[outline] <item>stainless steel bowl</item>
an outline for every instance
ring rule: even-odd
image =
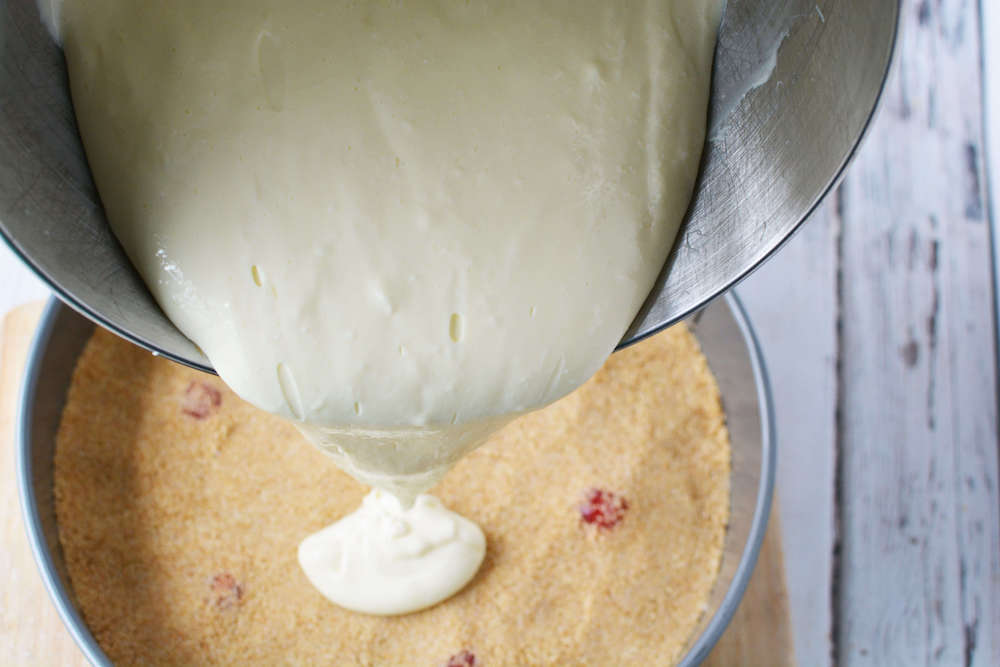
[[[632,342],[688,315],[744,277],[786,240],[836,182],[857,147],[876,106],[893,51],[900,0],[729,0],[716,55],[710,115],[710,132],[697,191],[678,242],[646,304],[623,341]],[[162,314],[107,226],[76,129],[62,54],[40,23],[35,0],[0,0],[0,231],[14,250],[74,308],[106,327],[165,356],[208,371],[208,360]]]
[[[770,510],[775,470],[775,444],[771,398],[763,361],[747,317],[735,296],[727,296],[724,302],[716,302],[692,319],[693,327],[720,387],[732,441],[731,512],[721,567],[705,616],[700,621],[681,666],[695,666],[707,655],[728,624],[739,603],[756,561]],[[53,495],[53,465],[56,434],[74,366],[95,325],[53,298],[44,314],[31,349],[19,403],[17,445],[18,484],[27,531],[44,583],[66,626],[92,665],[110,664],[81,617],[67,576],[58,534]]]

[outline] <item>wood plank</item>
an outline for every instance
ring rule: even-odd
[[[993,230],[994,301],[997,312],[1000,312],[1000,274],[996,271],[1000,262],[1000,236],[996,232],[997,215],[1000,189],[1000,2],[980,2],[983,22],[982,29],[985,106],[984,112],[985,118],[986,154],[986,170],[989,181],[989,200]],[[1000,330],[998,330],[998,348],[1000,348]]]
[[[778,477],[781,493],[778,498],[783,526],[782,534],[795,653],[798,664],[819,667],[831,664],[831,635],[832,619],[831,584],[834,537],[835,404],[836,390],[836,238],[840,228],[832,196],[774,259],[767,263],[737,289],[749,312],[760,341],[769,373],[775,402],[778,443]]]
[[[880,118],[842,188],[840,390],[839,399],[841,555],[835,601],[838,605],[837,651],[845,665],[1000,665],[1000,546],[997,480],[996,372],[989,230],[983,167],[979,17],[977,4],[955,0],[904,2],[900,50]]]
[[[69,667],[87,665],[86,661],[63,625],[45,590],[26,538],[15,483],[13,437],[16,406],[26,353],[41,309],[41,303],[32,303],[13,310],[3,320],[0,362],[0,434],[0,503],[5,509],[0,515],[0,572],[5,573],[5,585],[0,588],[0,664],[16,667],[30,667],[53,665]]]

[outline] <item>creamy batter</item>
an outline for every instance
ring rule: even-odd
[[[169,318],[203,349],[220,375],[241,397],[266,410],[294,420],[353,477],[396,495],[404,511],[458,460],[514,415],[551,403],[583,383],[607,358],[635,315],[662,267],[691,193],[702,146],[711,60],[721,4],[716,0],[506,2],[425,0],[418,2],[66,0],[56,20],[68,61],[74,104],[90,163],[113,229]],[[373,604],[364,611],[389,614],[414,605]],[[365,540],[351,538],[329,549],[350,549]],[[430,563],[444,551],[432,547],[421,557]],[[302,561],[314,582],[318,570]],[[353,522],[357,532],[374,523]]]
[[[421,493],[410,508],[403,508],[395,496],[376,489],[368,494],[358,510],[323,530],[306,538],[299,547],[299,560],[310,582],[329,599],[343,607],[363,612],[375,609],[384,614],[398,614],[430,606],[454,594],[476,573],[485,553],[486,541],[483,532],[476,524],[446,509],[436,497]],[[408,591],[404,598],[399,595],[400,588]],[[436,554],[432,560],[425,557],[429,554]]]

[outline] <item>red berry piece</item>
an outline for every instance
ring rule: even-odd
[[[211,601],[217,609],[227,609],[240,604],[243,596],[243,589],[232,574],[223,572],[225,573],[216,574],[210,581]]]
[[[450,657],[447,663],[445,663],[445,667],[482,667],[482,663],[477,659],[474,653],[464,648],[462,651]]]
[[[208,384],[198,381],[192,381],[186,390],[182,405],[182,412],[196,419],[204,419],[216,411],[221,404],[222,398],[220,391]]]
[[[580,515],[583,522],[594,525],[602,529],[611,529],[621,522],[628,507],[626,499],[612,492],[603,489],[593,488],[586,492],[583,500],[579,506]]]

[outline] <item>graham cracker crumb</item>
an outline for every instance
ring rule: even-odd
[[[516,420],[459,463],[434,491],[450,508],[481,524],[489,546],[481,571],[461,593],[431,609],[401,617],[370,617],[336,608],[311,587],[297,564],[298,541],[356,508],[367,490],[337,469],[290,424],[245,404],[217,379],[153,356],[98,329],[78,362],[59,430],[55,464],[55,497],[61,539],[72,583],[88,626],[114,664],[205,665],[285,664],[440,665],[468,654],[477,665],[594,664],[663,664],[677,661],[703,611],[719,567],[729,507],[730,450],[717,387],[693,336],[681,325],[614,355],[587,385],[544,410]],[[619,502],[608,506],[617,519],[613,526],[599,529],[581,520],[581,499],[592,489],[612,490]]]

